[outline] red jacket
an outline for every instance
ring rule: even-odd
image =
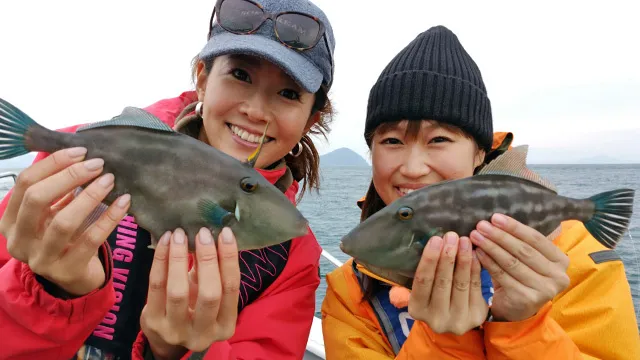
[[[107,320],[107,315],[117,306],[113,275],[114,261],[110,256],[105,256],[105,269],[109,277],[104,287],[82,297],[70,300],[59,299],[46,292],[41,283],[27,265],[11,258],[6,249],[6,239],[0,234],[0,331],[0,359],[52,359],[68,360],[84,350],[84,341]],[[319,284],[319,260],[321,249],[313,233],[309,231],[308,235],[292,240],[288,253],[288,260],[280,276],[252,302],[245,306],[239,314],[235,333],[231,340],[213,343],[204,359],[300,359],[304,353],[315,309],[315,292]],[[178,97],[157,102],[146,109],[171,126],[182,109],[194,100],[195,92],[185,92]],[[143,359],[144,336],[139,332],[132,350],[132,359]],[[283,174],[284,170],[259,170],[272,184]],[[285,194],[293,202],[300,186],[295,181]],[[243,274],[242,278],[261,276],[260,271],[270,271],[256,265],[255,273]],[[0,202],[0,215],[4,213],[10,193]],[[106,241],[101,249],[103,254],[111,254],[112,250]],[[63,132],[74,132],[79,125],[59,130]],[[39,153],[34,162],[44,159],[49,154]]]

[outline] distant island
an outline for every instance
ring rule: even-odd
[[[352,150],[348,148],[340,148],[320,156],[320,167],[370,167],[367,161],[361,156]]]

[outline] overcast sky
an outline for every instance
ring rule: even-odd
[[[507,1],[442,1],[406,0],[383,1],[315,0],[332,22],[337,43],[335,53],[336,77],[331,96],[338,113],[328,142],[319,144],[321,154],[340,147],[348,147],[369,158],[362,134],[369,90],[388,61],[419,33],[435,25],[444,25],[454,31],[481,69],[493,108],[495,130],[514,131],[516,143],[529,143],[536,160],[553,162],[562,157],[606,155],[627,161],[640,162],[640,60],[638,8],[632,2],[538,1],[523,2]],[[205,43],[209,20],[214,0],[164,1],[141,0],[83,1],[4,1],[0,15],[0,96],[15,104],[45,126],[52,128],[111,118],[128,105],[144,107],[160,99],[176,96],[191,88],[190,61]],[[604,151],[595,151],[595,145],[606,145]]]

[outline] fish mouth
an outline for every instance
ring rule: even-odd
[[[229,123],[225,123],[233,135],[237,136],[237,137],[246,142],[256,146],[260,145],[260,140],[262,136],[262,132],[256,132],[252,130]],[[269,142],[275,139],[269,136],[265,136],[265,144]]]

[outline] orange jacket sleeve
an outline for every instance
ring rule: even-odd
[[[579,350],[567,333],[561,328],[549,314],[552,305],[550,301],[534,317],[518,322],[488,322],[483,325],[485,333],[485,346],[488,359],[567,359],[583,359]]]
[[[326,359],[353,359],[372,360],[428,358],[439,359],[485,359],[483,351],[482,332],[477,330],[471,331],[461,337],[450,334],[437,334],[431,331],[426,324],[416,321],[398,355],[394,355],[391,347],[382,333],[370,306],[358,302],[359,290],[355,288],[356,281],[345,277],[354,276],[350,270],[351,261],[327,275],[327,291],[322,307],[323,331],[326,355]]]
[[[614,250],[607,249],[596,241],[587,231],[582,223],[575,221],[563,222],[563,233],[555,242],[570,258],[570,265],[568,272],[571,282],[569,287],[555,298],[550,314],[578,347],[582,353],[584,359],[610,359],[623,360],[640,359],[640,335],[632,297],[623,262]]]

